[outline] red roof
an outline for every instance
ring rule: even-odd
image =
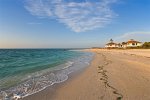
[[[141,42],[133,40],[130,40],[126,43],[141,43]]]

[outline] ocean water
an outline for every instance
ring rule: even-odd
[[[60,83],[68,79],[68,75],[73,72],[81,69],[87,67],[92,59],[93,55],[92,53],[87,52],[83,52],[75,50],[63,49],[0,49],[0,100],[11,100],[15,98],[15,97],[20,98],[33,94],[46,88],[47,87],[52,85],[56,83]]]

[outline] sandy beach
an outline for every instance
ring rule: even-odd
[[[149,49],[145,50],[115,50],[95,49],[90,49],[85,51],[95,52],[95,55],[92,62],[91,63],[88,68],[87,68],[82,72],[81,72],[77,75],[75,75],[65,82],[60,85],[59,84],[55,84],[55,85],[35,94],[24,98],[24,100],[150,100],[150,51]]]

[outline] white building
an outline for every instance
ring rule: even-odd
[[[118,48],[118,44],[114,43],[107,43],[105,47],[108,48]]]
[[[118,44],[113,42],[112,38],[111,40],[110,38],[110,42],[105,45],[105,48],[118,48]]]
[[[126,42],[122,42],[121,44],[121,48],[127,48],[127,43]]]
[[[119,43],[114,43],[112,39],[111,38],[110,42],[105,45],[105,48],[109,48],[107,49],[112,48],[131,48],[138,47],[142,46],[142,42],[136,41],[132,39],[128,40],[130,41]]]
[[[136,41],[132,39],[130,39],[130,40],[125,43],[127,43],[126,46],[129,47],[138,47],[142,46],[142,42]]]

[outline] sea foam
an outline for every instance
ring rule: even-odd
[[[28,76],[28,79],[25,81],[15,86],[5,90],[0,90],[0,100],[10,100],[23,98],[27,96],[31,95],[40,91],[44,89],[49,86],[51,86],[56,83],[60,83],[66,81],[68,79],[68,75],[73,72],[76,71],[80,70],[80,69],[84,68],[90,64],[88,63],[92,60],[93,54],[91,53],[85,53],[85,54],[75,59],[73,59],[69,61],[64,64],[62,64],[56,67],[56,69],[52,71],[46,71],[46,73],[41,73],[37,75],[37,74],[33,76]]]

